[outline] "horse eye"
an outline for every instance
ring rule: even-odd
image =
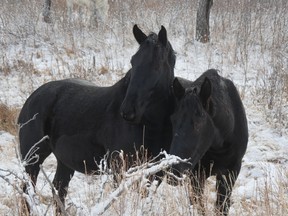
[[[197,116],[203,117],[202,116],[204,115],[203,110],[197,110]]]
[[[196,86],[193,90],[193,94],[197,94],[197,89]]]
[[[199,114],[199,118],[204,118],[204,112],[200,112]]]

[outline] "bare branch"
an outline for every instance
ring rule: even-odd
[[[18,187],[14,184],[11,181],[8,177],[8,176],[13,175],[15,177],[17,178],[15,179],[20,179],[21,181],[21,179],[18,175],[13,172],[9,170],[5,170],[1,168],[0,169],[1,173],[0,174],[0,178],[1,178],[11,186],[21,195],[23,194],[23,193],[22,189]],[[3,174],[6,173],[8,174]]]
[[[26,122],[21,124],[20,122],[19,126],[20,130],[21,128],[29,123],[34,120],[35,120],[38,114],[37,112],[33,117]]]
[[[161,154],[165,156],[165,158],[161,159],[161,160],[151,164],[154,164],[148,168],[143,168],[145,167],[141,166],[141,169],[132,168],[136,171],[129,174],[126,173],[125,178],[129,178],[127,180],[122,182],[116,190],[110,194],[108,198],[104,201],[94,206],[91,211],[91,215],[100,215],[104,213],[115,201],[124,191],[130,187],[135,183],[140,181],[143,179],[147,179],[147,177],[157,173],[162,170],[166,169],[171,166],[175,164],[182,163],[187,163],[188,159],[182,159],[176,156],[167,154],[164,150]]]
[[[25,156],[22,162],[24,167],[25,166],[26,166],[30,164],[30,165],[36,163],[39,159],[39,155],[35,154],[39,148],[39,147],[36,146],[38,145],[42,142],[47,139],[49,139],[49,136],[47,135],[45,136],[39,141],[32,146]],[[30,162],[33,160],[35,159],[35,161],[34,162]]]
[[[52,183],[48,177],[46,173],[43,169],[43,167],[44,166],[40,165],[40,169],[44,176],[50,186],[52,191],[53,197],[57,204],[57,206],[59,206],[61,210],[61,214],[65,216],[69,216],[68,215],[63,204],[60,199],[56,192],[54,187]]]

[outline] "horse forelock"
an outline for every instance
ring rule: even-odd
[[[148,35],[147,40],[147,41],[153,44],[157,44],[158,40],[158,37],[156,33],[152,32]]]

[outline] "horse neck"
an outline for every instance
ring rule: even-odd
[[[166,104],[170,105],[173,100],[174,102],[174,96],[172,88],[174,77],[174,72],[173,68],[168,77],[167,75],[167,80],[164,81],[158,85],[157,86],[155,91],[157,95],[158,101],[157,99],[156,103],[159,103],[165,106]]]
[[[125,95],[128,87],[131,74],[131,68],[125,75],[125,76],[115,83],[112,87],[115,88],[119,88],[119,90],[122,89],[122,91],[126,92],[124,93]]]
[[[174,109],[174,96],[172,92],[172,85],[174,77],[174,75],[170,75],[172,76],[169,79],[169,84],[163,84],[158,85],[154,91],[155,93],[152,98],[154,98],[151,102],[149,110],[146,111],[145,116],[149,123],[152,125],[162,124],[168,117],[169,119]]]
[[[111,94],[109,98],[114,101],[115,105],[120,107],[121,104],[125,97],[129,83],[130,77],[130,69],[125,75],[125,76],[121,78],[121,79],[111,86],[110,87],[106,87],[111,91],[109,91]]]

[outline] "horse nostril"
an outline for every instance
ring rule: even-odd
[[[127,117],[127,119],[131,121],[135,120],[135,113],[130,113]]]
[[[133,112],[128,113],[124,112],[121,112],[121,115],[123,118],[124,119],[127,121],[134,121],[135,119],[135,113]]]
[[[125,119],[128,121],[132,121],[135,120],[135,113],[134,113],[130,112],[132,113],[126,114],[125,118],[126,117]]]

